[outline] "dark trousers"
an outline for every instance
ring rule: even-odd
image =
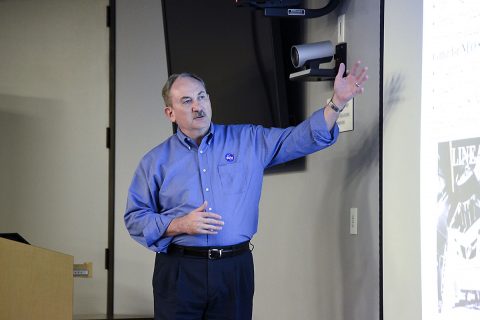
[[[254,271],[252,255],[250,251],[246,251],[236,256],[212,260],[196,257],[157,253],[155,263],[153,282],[155,320],[251,320],[252,314],[254,287]]]

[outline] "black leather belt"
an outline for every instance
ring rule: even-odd
[[[168,254],[190,256],[199,257],[212,260],[230,257],[238,255],[246,251],[250,250],[250,242],[248,241],[239,244],[230,246],[210,247],[200,247],[182,246],[174,244],[169,245],[168,250]]]

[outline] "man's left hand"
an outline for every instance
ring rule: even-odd
[[[363,93],[364,89],[363,85],[368,79],[367,70],[369,69],[366,67],[360,68],[361,62],[357,61],[350,72],[347,71],[347,76],[343,77],[345,70],[345,64],[343,63],[340,64],[338,72],[335,79],[334,86],[334,94],[332,98],[333,103],[340,108],[343,108],[347,102],[357,95]]]

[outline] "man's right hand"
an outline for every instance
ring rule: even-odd
[[[172,220],[169,226],[166,231],[165,236],[175,236],[181,234],[188,234],[192,235],[199,234],[204,234],[215,235],[221,230],[224,223],[221,216],[215,213],[205,212],[205,208],[208,206],[206,200],[201,206],[195,209],[185,216],[176,218]]]

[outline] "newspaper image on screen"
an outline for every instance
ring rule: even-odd
[[[437,196],[438,213],[437,228],[437,273],[438,313],[448,313],[453,309],[466,308],[472,310],[480,310],[480,252],[479,248],[480,242],[480,138],[472,138],[438,143],[438,170],[439,188]]]

